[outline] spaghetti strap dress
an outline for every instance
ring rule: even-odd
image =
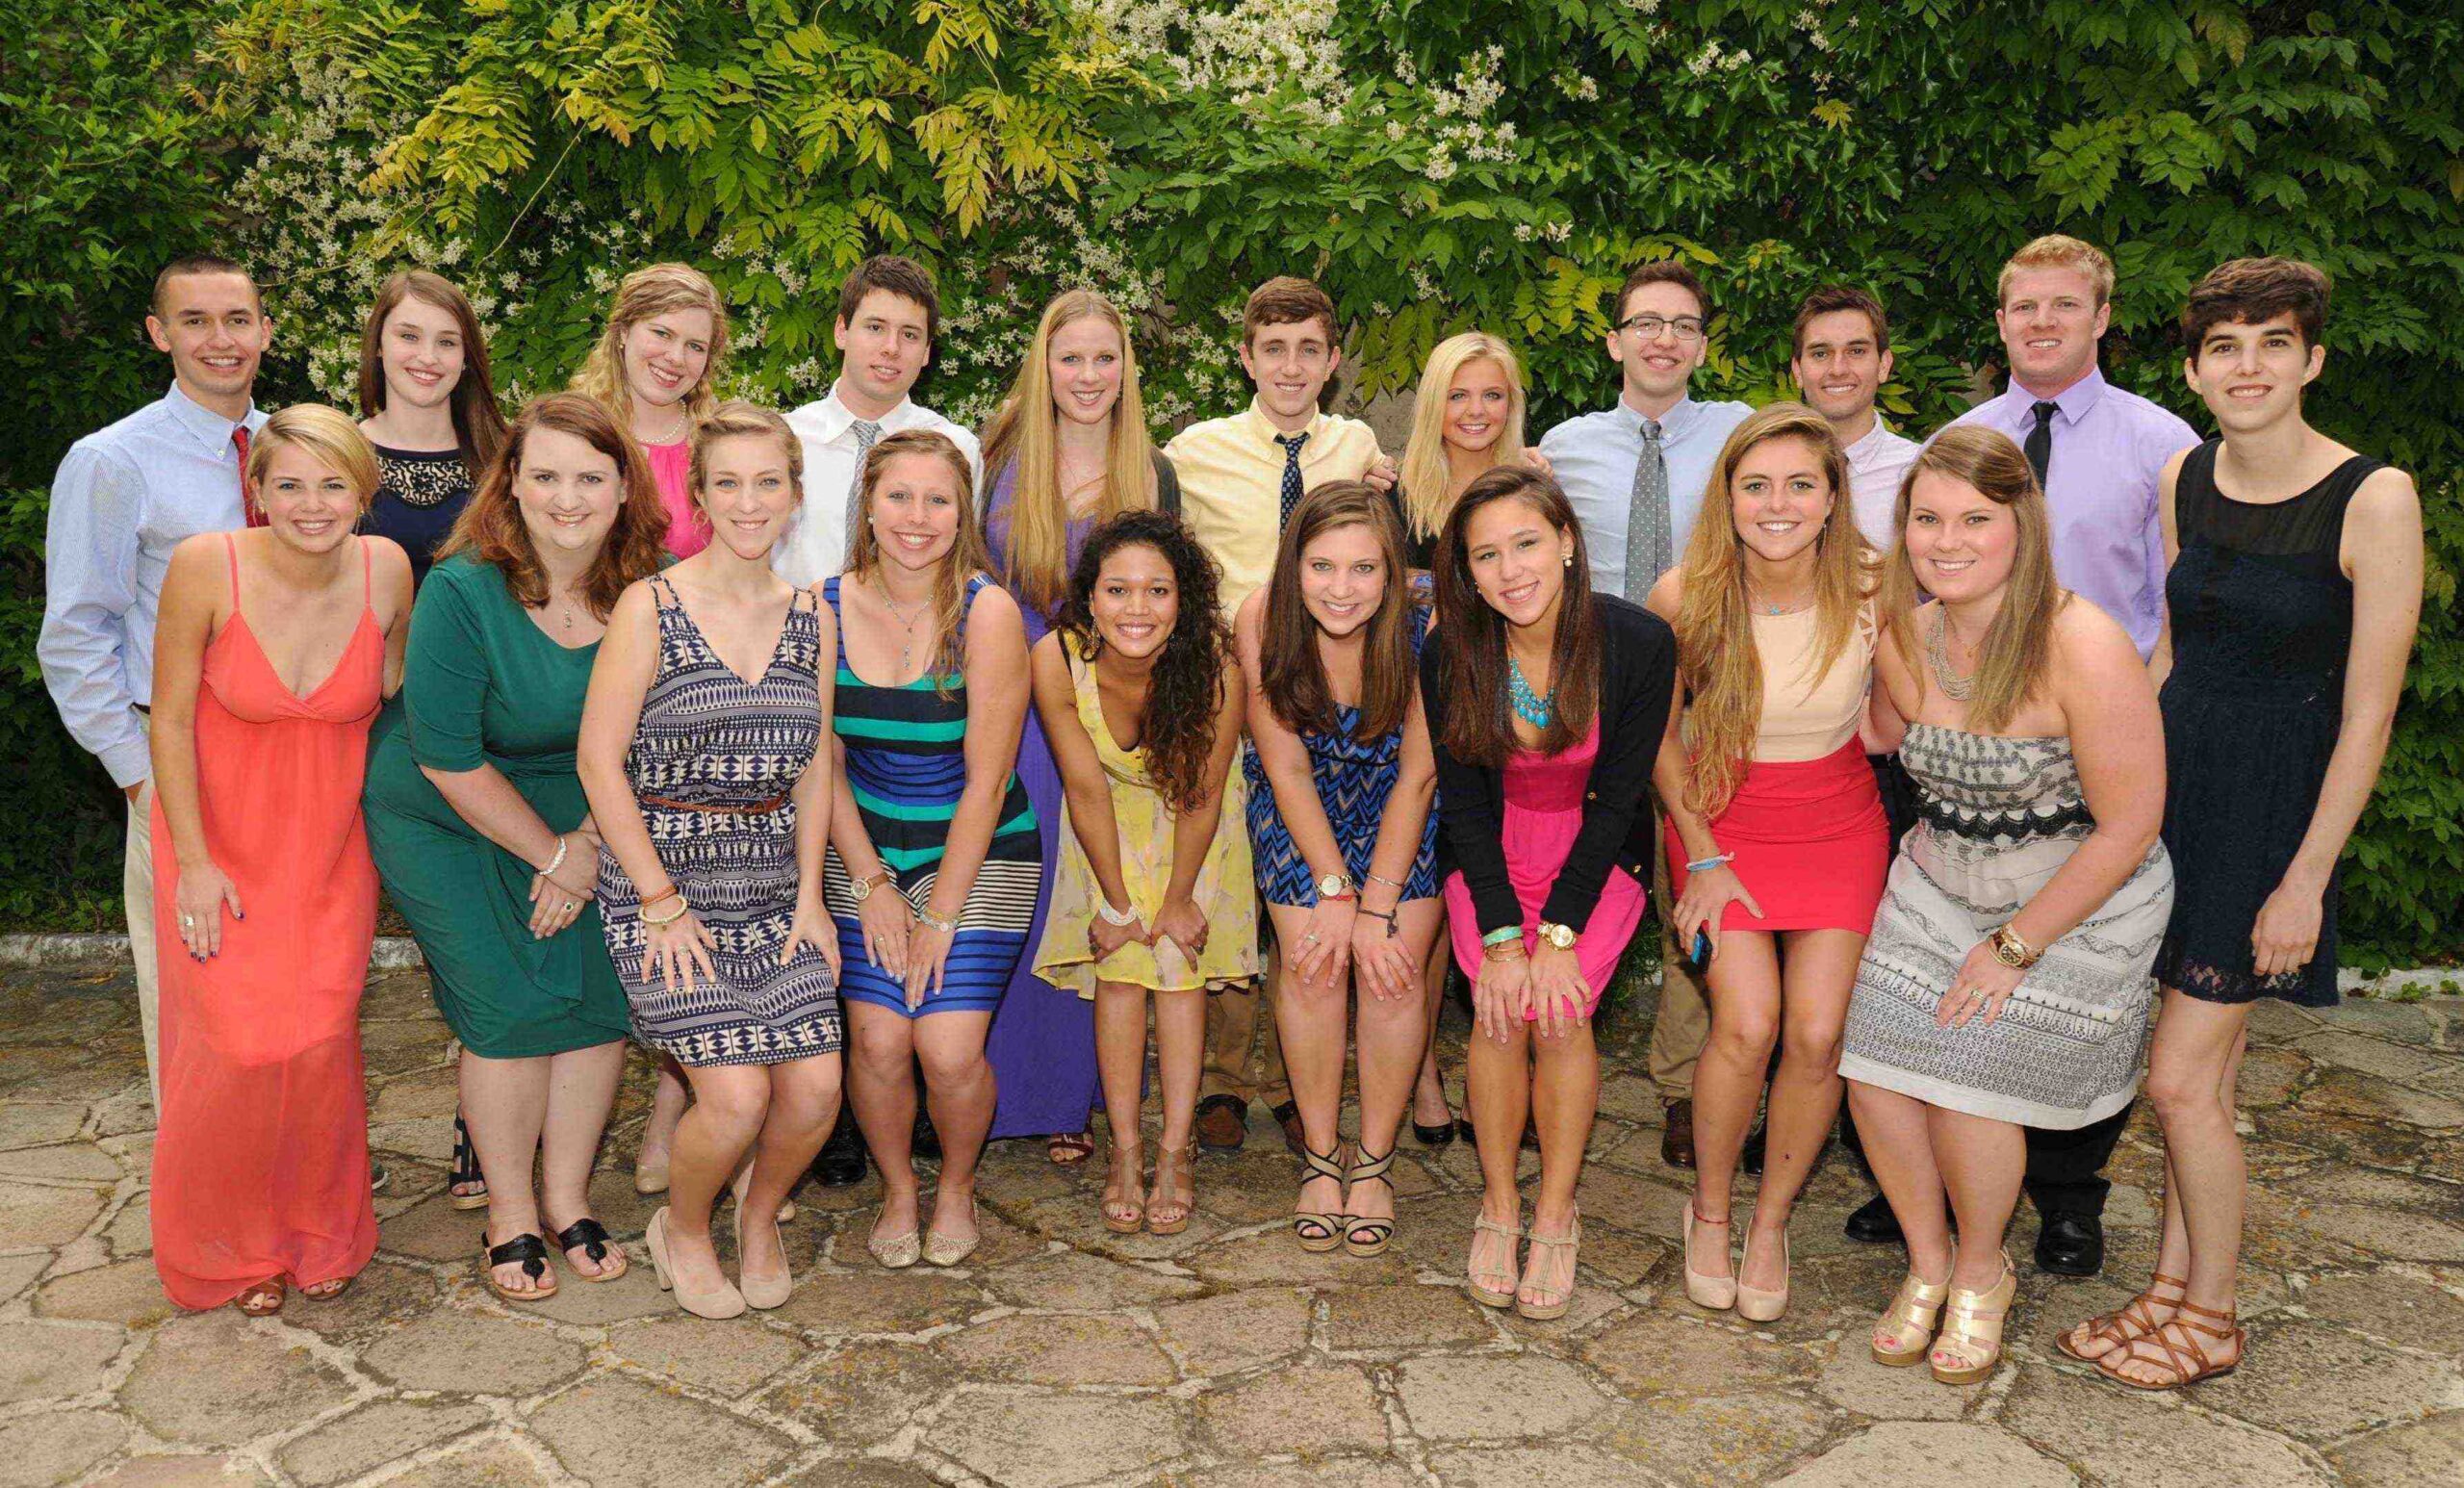
[[[1402,738],[1401,726],[1365,743],[1355,736],[1361,717],[1358,707],[1335,704],[1333,731],[1303,730],[1298,736],[1307,751],[1319,800],[1355,885],[1367,885],[1385,808],[1399,777]],[[1245,739],[1240,755],[1247,796],[1246,816],[1259,891],[1270,905],[1314,908],[1318,901],[1315,876],[1293,841],[1266,770],[1252,743]],[[1433,799],[1398,902],[1434,897],[1439,892],[1435,865],[1439,819]],[[1411,629],[1415,680],[1431,612],[1423,606],[1414,611]]]
[[[965,743],[969,694],[962,675],[927,676],[901,687],[875,686],[857,676],[847,660],[839,577],[824,582],[823,596],[840,618],[833,727],[844,750],[846,778],[866,833],[897,890],[917,910],[926,906],[934,889],[955,809],[966,784]],[[842,996],[895,1011],[903,1016],[958,1012],[990,1013],[998,1007],[1035,922],[1042,873],[1036,812],[1014,768],[1007,778],[991,841],[959,915],[941,984],[914,1011],[908,1008],[904,985],[868,960],[853,882],[834,846],[825,861],[825,899],[839,934],[843,971]],[[979,573],[966,584],[958,625],[963,629],[974,601],[991,581]]]
[[[194,719],[196,786],[207,850],[237,890],[244,920],[222,909],[220,950],[203,962],[186,955],[177,925],[179,862],[159,799],[150,817],[161,985],[160,1119],[153,1159],[151,1215],[155,1263],[167,1296],[183,1308],[215,1308],[263,1281],[306,1286],[355,1276],[374,1252],[378,1230],[371,1197],[364,1075],[357,1016],[375,928],[377,884],[359,808],[368,734],[381,703],[385,636],[366,603],[338,663],[312,691],[295,696],[275,671],[241,608],[237,545],[225,535],[233,612],[205,649]],[[358,543],[368,582],[369,544]]]
[[[1134,940],[1098,962],[1089,937],[1102,893],[1065,803],[1060,861],[1055,874],[1053,897],[1036,964],[1039,975],[1091,1000],[1099,980],[1158,990],[1190,990],[1244,983],[1259,974],[1257,911],[1243,775],[1228,770],[1218,823],[1192,888],[1192,898],[1209,917],[1206,944],[1193,962],[1168,936],[1153,947]],[[1175,815],[1148,777],[1143,745],[1124,750],[1104,719],[1092,665],[1065,635],[1063,651],[1071,675],[1075,710],[1106,775],[1119,846],[1121,874],[1135,912],[1151,927],[1173,875]]]
[[[2265,977],[2256,974],[2250,936],[2259,911],[2280,882],[2309,829],[2342,726],[2343,690],[2353,628],[2353,590],[2340,564],[2344,522],[2351,498],[2382,462],[2355,455],[2316,484],[2283,502],[2238,501],[2220,491],[2213,476],[2220,441],[2211,441],[2186,455],[2175,483],[2180,552],[2166,582],[2175,661],[2160,696],[2166,736],[2168,796],[2162,835],[2181,877],[2156,969],[2158,981],[2204,1002],[2247,1003],[2266,996],[2312,1008],[2337,1005],[2339,885],[2331,871],[2316,950],[2304,967]]]
[[[778,955],[792,927],[798,885],[795,837],[800,808],[790,793],[824,743],[818,695],[819,636],[816,603],[808,591],[794,593],[771,657],[759,677],[748,682],[719,658],[664,577],[654,577],[659,656],[626,759],[627,775],[661,866],[711,937],[709,956],[718,978],[670,987],[648,965],[638,889],[613,853],[600,849],[599,901],[610,957],[628,994],[637,1038],[688,1065],[768,1065],[833,1053],[843,1046],[842,1017],[828,962],[808,944],[783,966]]]

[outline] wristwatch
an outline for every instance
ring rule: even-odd
[[[885,867],[874,874],[851,880],[851,890],[854,901],[860,906],[875,889],[892,881],[892,874]]]
[[[1320,877],[1316,884],[1318,897],[1322,900],[1339,900],[1356,898],[1358,888],[1347,875],[1339,873],[1331,873]]]
[[[2007,924],[1992,932],[1990,941],[1995,959],[2007,967],[2024,970],[2035,964],[2043,954],[2041,950],[2033,948]]]
[[[1560,923],[1541,921],[1536,929],[1539,938],[1552,947],[1561,950],[1567,950],[1575,947],[1578,934],[1570,926]]]

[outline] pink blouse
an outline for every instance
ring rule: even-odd
[[[696,509],[690,495],[690,441],[643,446],[669,518],[666,547],[679,559],[693,555],[708,545],[712,531]]]

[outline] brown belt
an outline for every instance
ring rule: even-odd
[[[654,795],[644,795],[639,798],[641,804],[666,808],[708,813],[748,815],[769,812],[777,809],[787,802],[789,796],[783,792],[753,803],[740,805],[686,802]]]

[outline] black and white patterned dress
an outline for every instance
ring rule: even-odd
[[[842,1045],[843,1022],[834,982],[821,954],[808,946],[783,967],[778,956],[790,929],[797,892],[796,805],[787,795],[826,741],[818,702],[819,630],[812,595],[795,594],[774,654],[759,680],[749,683],[720,661],[663,577],[651,580],[657,598],[658,661],[625,764],[660,863],[710,934],[718,981],[669,990],[646,963],[638,890],[611,853],[601,852],[600,906],[611,958],[627,992],[637,1038],[691,1065],[773,1064],[833,1052]]]
[[[1921,816],[1893,863],[1847,1013],[1840,1075],[1950,1110],[2044,1129],[2074,1130],[2120,1111],[2137,1090],[2153,988],[2152,963],[2170,911],[2175,880],[2165,847],[2157,843],[2106,903],[2046,949],[1990,1027],[1975,1016],[1964,1027],[1936,1028],[1938,1003],[1969,952],[2035,895],[2093,830],[2067,737],[1987,737],[1930,724],[1912,724],[1899,753],[1919,791]]]

